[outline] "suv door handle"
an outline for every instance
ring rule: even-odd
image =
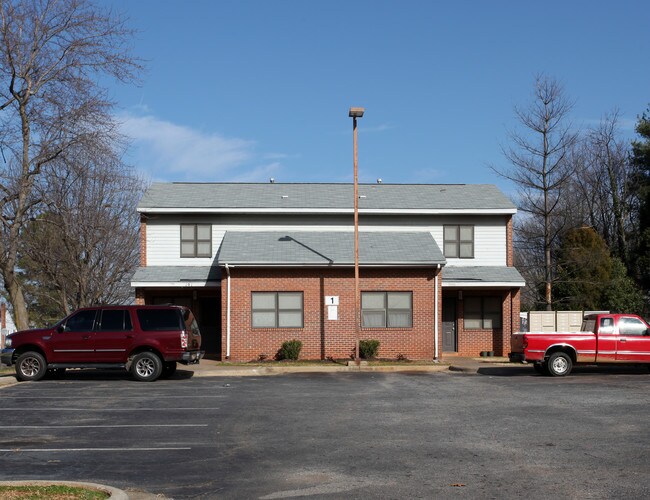
[[[126,335],[126,338],[129,339],[131,339],[135,337],[132,335]]]
[[[626,342],[626,338],[619,338],[619,341],[622,342]]]
[[[82,337],[83,340],[87,340],[91,338],[90,337],[89,335],[86,335]]]

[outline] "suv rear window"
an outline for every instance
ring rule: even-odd
[[[137,315],[142,331],[159,331],[182,330],[183,326],[181,315],[179,310],[173,309],[137,309]]]

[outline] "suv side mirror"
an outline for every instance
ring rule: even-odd
[[[65,326],[62,324],[58,326],[56,330],[59,333],[61,333],[65,331]]]

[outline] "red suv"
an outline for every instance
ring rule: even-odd
[[[16,378],[22,381],[35,381],[44,377],[46,373],[61,374],[68,368],[121,368],[131,372],[134,378],[141,381],[153,381],[161,377],[168,377],[174,373],[178,362],[185,364],[197,364],[204,353],[200,351],[201,337],[197,323],[190,309],[179,306],[167,305],[163,306],[102,306],[79,309],[50,328],[21,331],[7,336],[5,348],[0,355],[2,363],[9,365],[15,364]]]

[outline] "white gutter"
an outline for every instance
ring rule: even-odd
[[[516,288],[518,287],[522,289],[525,285],[525,281],[508,282],[472,281],[459,281],[445,280],[442,286],[445,288]]]
[[[354,209],[338,208],[303,208],[289,207],[267,208],[194,208],[178,207],[172,208],[138,207],[138,213],[164,214],[212,214],[217,213],[240,214],[337,214],[352,214]],[[362,209],[358,213],[363,214],[388,215],[390,214],[423,215],[493,215],[516,214],[517,208],[493,208],[471,209]]]
[[[434,280],[434,294],[435,292],[434,301],[434,360],[438,360],[438,347],[439,349],[438,340],[439,329],[438,326],[438,309],[439,305],[438,290],[438,278],[441,267],[438,263],[437,270]]]
[[[227,277],[227,327],[226,350],[226,359],[230,359],[230,352],[231,330],[231,279],[229,270],[229,266],[226,262],[225,269]]]
[[[141,282],[131,281],[131,287],[146,288],[150,288],[154,287],[158,288],[162,287],[169,288],[186,288],[184,289],[195,287],[197,288],[202,287],[220,287],[220,281],[188,281],[160,282],[145,281]]]

